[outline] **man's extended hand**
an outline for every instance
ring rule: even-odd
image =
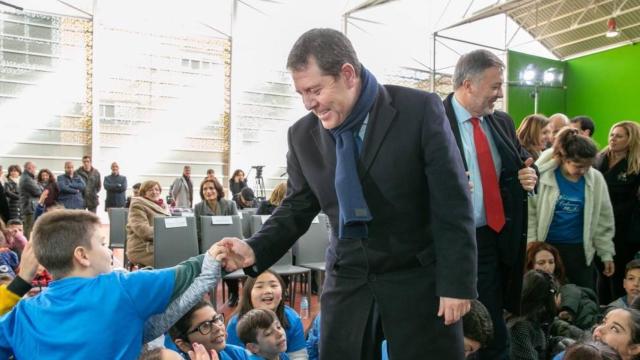
[[[531,166],[534,162],[533,158],[528,158],[524,163],[525,167],[518,171],[518,178],[522,186],[525,191],[529,192],[533,191],[536,185],[537,181],[537,176],[535,170]]]
[[[244,241],[238,238],[224,238],[215,244],[216,246],[220,246],[224,248],[225,252],[221,253],[218,260],[222,261],[222,264],[226,271],[231,272],[241,268],[252,266],[255,262],[255,255],[252,248]]]
[[[460,299],[444,297],[440,297],[439,309],[437,314],[440,318],[444,316],[444,321],[445,325],[450,325],[456,322],[462,318],[470,309],[470,300],[466,299]]]

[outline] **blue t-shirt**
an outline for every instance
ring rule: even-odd
[[[264,360],[266,359],[262,357],[255,354],[251,354],[249,357],[249,360]],[[289,358],[287,354],[285,353],[280,353],[279,356],[279,360],[289,360]]]
[[[19,260],[17,255],[15,252],[8,249],[0,249],[0,266],[6,266],[0,270],[2,272],[8,274],[15,278],[16,274],[15,275],[15,270],[17,270],[19,264]]]
[[[546,241],[552,244],[581,244],[583,241],[583,232],[585,196],[585,180],[582,176],[577,183],[567,180],[562,174],[559,166],[555,171],[555,176],[559,189],[560,194],[556,204],[552,222],[550,226]]]
[[[320,333],[321,325],[320,327],[321,317],[321,313],[319,313],[313,321],[310,329],[309,330],[306,342],[307,352],[310,360],[319,360],[319,348],[318,344],[320,340]]]
[[[306,344],[304,336],[304,330],[302,322],[299,316],[292,308],[285,306],[284,314],[289,324],[289,328],[285,330],[287,341],[287,348],[286,352],[289,353],[297,351],[306,348]],[[246,345],[241,342],[237,334],[236,329],[238,321],[238,316],[234,315],[229,322],[227,328],[227,343],[243,347]]]
[[[554,356],[553,360],[562,360],[564,359],[565,351],[561,351],[563,352],[559,353],[555,356]]]
[[[175,269],[169,269],[125,273],[117,271],[90,278],[76,277],[66,278],[51,282],[48,288],[37,296],[19,302],[11,312],[0,318],[0,358],[5,359],[14,354],[17,359],[47,359],[51,360],[88,359],[136,359],[141,352],[144,323],[151,316],[162,312],[166,309],[174,287],[175,277]]]
[[[250,354],[243,348],[238,346],[227,344],[224,350],[218,353],[220,360],[247,360],[251,359]]]

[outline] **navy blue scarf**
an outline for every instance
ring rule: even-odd
[[[378,90],[378,84],[374,76],[362,66],[361,77],[362,86],[360,95],[350,114],[340,126],[329,131],[336,141],[336,152],[335,185],[339,206],[339,238],[363,238],[367,236],[367,229],[366,222],[372,221],[372,217],[365,199],[357,170],[358,151],[355,138],[372,107],[376,99]]]

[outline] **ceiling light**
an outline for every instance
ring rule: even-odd
[[[618,30],[616,20],[614,17],[608,19],[607,23],[607,27],[608,29],[605,35],[609,38],[617,37],[620,33]]]

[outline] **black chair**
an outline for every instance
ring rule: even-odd
[[[160,269],[175,266],[181,262],[199,254],[196,225],[194,217],[156,217],[154,220],[154,267]]]

